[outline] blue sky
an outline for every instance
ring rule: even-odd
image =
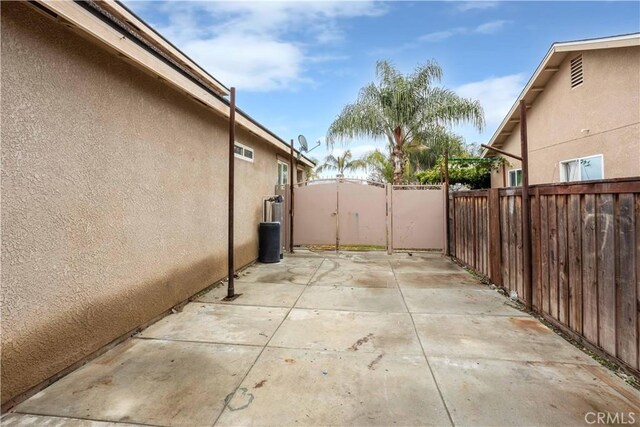
[[[487,126],[482,134],[467,126],[456,129],[470,143],[486,143],[553,42],[620,34],[640,31],[640,2],[519,2],[393,2],[351,1],[245,2],[129,1],[125,4],[227,86],[237,86],[238,106],[286,140],[303,133],[310,142],[324,139],[327,128],[345,104],[354,101],[360,87],[373,80],[376,59],[390,59],[402,72],[409,72],[418,64],[434,58],[444,69],[443,84],[464,96],[479,99],[485,110]],[[384,141],[355,141],[347,145],[356,156],[384,145]],[[321,159],[328,151],[324,145],[310,154]]]

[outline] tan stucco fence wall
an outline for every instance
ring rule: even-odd
[[[1,178],[2,402],[13,398],[226,276],[228,122],[208,109],[23,4],[2,1],[1,78],[2,93],[1,106],[2,174]],[[257,233],[262,197],[273,193],[277,176],[276,153],[264,142],[240,130],[236,140],[255,149],[255,163],[236,159],[236,260],[239,268],[257,257]]]
[[[561,182],[559,162],[580,157],[602,154],[604,159],[604,179],[640,176],[640,47],[629,47],[570,53],[561,64],[559,70],[536,99],[527,113],[527,125],[531,184]],[[579,54],[583,55],[584,83],[576,88],[570,88],[570,60]],[[510,153],[520,154],[520,132],[517,126],[501,148]],[[502,187],[502,171],[492,172],[492,187]],[[512,159],[507,159],[510,164],[506,169],[520,168],[520,162]]]

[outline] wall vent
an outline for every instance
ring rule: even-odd
[[[571,88],[575,88],[583,83],[583,69],[582,54],[570,60],[571,78]]]

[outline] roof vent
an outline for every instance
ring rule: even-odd
[[[583,71],[582,54],[570,60],[571,61],[570,65],[571,71],[571,88],[575,88],[583,83]]]

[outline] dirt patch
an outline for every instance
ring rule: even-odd
[[[260,381],[254,385],[254,389],[260,388],[264,386],[264,385],[267,381],[268,380],[264,379]]]
[[[285,363],[290,364],[294,364],[296,363],[295,359],[289,358],[285,359],[284,358]]]
[[[512,317],[508,319],[512,324],[518,328],[527,332],[542,333],[548,334],[553,332],[552,331],[536,319],[533,319],[521,317]]]
[[[368,335],[359,339],[350,347],[349,346],[349,350],[354,351],[358,351],[358,348],[369,341],[374,335],[373,333],[369,333]]]

